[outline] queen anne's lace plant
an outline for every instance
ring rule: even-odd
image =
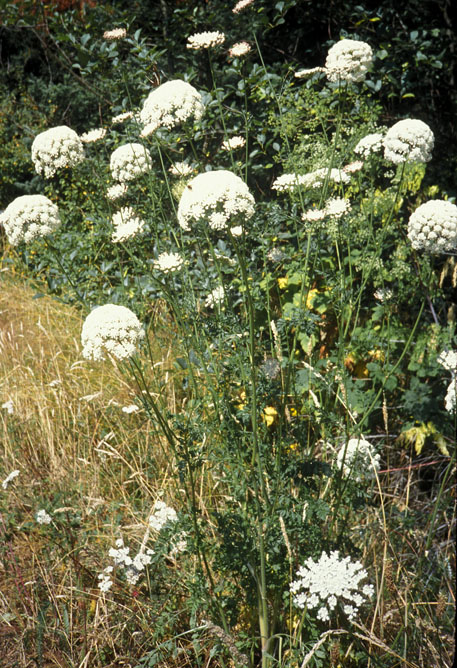
[[[326,59],[325,68],[328,79],[333,82],[341,80],[352,82],[358,82],[364,80],[369,67],[371,65],[373,54],[371,47],[366,42],[347,39],[343,39],[330,48]]]
[[[233,7],[232,12],[236,14],[240,13],[241,12],[245,9],[252,4],[253,4],[254,0],[239,0],[239,2]]]
[[[247,41],[243,41],[234,44],[228,51],[229,57],[233,58],[237,57],[241,57],[248,54],[252,50],[250,45]]]
[[[448,350],[450,351],[444,351],[438,356],[437,360],[446,370],[451,372],[452,378],[447,390],[445,398],[445,407],[447,411],[451,413],[456,410],[457,384],[457,351]]]
[[[44,509],[40,509],[36,514],[36,521],[40,524],[50,524],[52,520],[51,516]]]
[[[302,220],[305,222],[315,222],[320,221],[326,218],[327,214],[326,209],[317,209],[313,208],[306,211],[302,214]]]
[[[246,143],[245,139],[241,136],[234,136],[224,141],[221,146],[221,149],[225,151],[229,151],[244,147]]]
[[[272,184],[272,188],[281,192],[302,186],[308,188],[312,188],[321,187],[327,179],[328,180],[337,183],[342,183],[346,184],[350,182],[350,176],[343,171],[335,168],[328,169],[326,168],[321,168],[305,174],[285,174],[277,178]]]
[[[322,73],[326,72],[325,68],[321,67],[316,67],[312,68],[299,70],[298,71],[294,73],[295,78],[307,78],[313,75],[318,73]]]
[[[145,224],[143,220],[139,218],[131,207],[123,207],[113,215],[112,220],[114,231],[112,235],[112,241],[116,243],[119,242],[123,242],[134,237],[142,232]]]
[[[452,413],[456,411],[457,395],[457,375],[451,381],[447,389],[445,400],[445,407],[448,412]]]
[[[113,582],[110,576],[113,570],[113,566],[109,566],[103,570],[103,572],[98,575],[98,581],[99,579],[98,587],[102,593],[107,593],[113,584]]]
[[[0,223],[4,226],[7,237],[10,244],[15,246],[22,242],[29,242],[38,237],[43,237],[48,236],[54,232],[61,223],[57,206],[46,197],[42,195],[24,195],[17,198],[11,203],[7,207],[0,217]]]
[[[383,135],[380,133],[371,133],[362,138],[354,148],[354,152],[360,156],[365,159],[369,157],[373,153],[381,151],[383,147]]]
[[[224,288],[222,286],[218,286],[208,294],[205,300],[205,306],[210,307],[208,308],[213,308],[224,300],[225,294]]]
[[[10,398],[9,400],[3,403],[1,407],[2,409],[7,411],[10,415],[14,413],[14,404],[12,400]]]
[[[187,44],[188,49],[198,50],[215,46],[223,44],[225,40],[225,34],[221,32],[217,31],[205,31],[207,32],[196,33],[188,37]]]
[[[124,567],[126,580],[130,585],[135,585],[141,577],[141,573],[147,565],[151,563],[154,551],[150,549],[146,549],[143,544],[140,550],[136,556],[132,558],[130,555],[130,548],[125,546],[122,537],[115,542],[116,547],[109,550],[109,555],[113,560],[116,566]],[[104,573],[112,572],[105,568]],[[100,574],[99,578],[103,580],[100,576],[104,574]]]
[[[126,406],[122,407],[122,412],[127,413],[125,414],[130,414],[138,412],[140,410],[138,406],[134,404],[133,404]]]
[[[379,470],[380,464],[380,456],[375,452],[373,447],[370,442],[362,438],[354,438],[348,440],[347,444],[343,444],[339,450],[336,461],[338,468],[343,470],[344,475],[351,476],[356,480],[360,480],[362,476],[369,477],[373,476],[375,470]]]
[[[422,121],[414,119],[405,119],[398,122],[389,129],[383,141],[385,159],[395,164],[399,164],[407,161],[425,163],[431,159],[434,145],[434,134],[427,124]]]
[[[408,225],[408,236],[414,249],[420,250],[424,250],[432,254],[436,254],[457,249],[457,206],[446,200],[430,200],[417,208],[410,217]]]
[[[93,143],[98,141],[102,139],[106,136],[107,132],[105,128],[97,128],[99,129],[94,129],[82,134],[80,138],[83,143]]]
[[[351,204],[347,199],[341,198],[332,198],[328,200],[325,208],[327,215],[334,218],[341,218],[345,214],[351,209]]]
[[[122,123],[133,118],[134,115],[132,111],[127,111],[129,112],[124,112],[113,117],[112,116],[112,121],[111,119],[112,124],[117,124]]]
[[[194,172],[192,166],[185,162],[176,162],[169,168],[169,172],[174,176],[182,177],[189,176]]]
[[[457,375],[457,351],[448,350],[441,352],[437,359],[438,363],[442,365],[446,370],[451,372]]]
[[[328,200],[324,209],[311,209],[306,211],[302,216],[302,220],[305,222],[317,222],[327,217],[330,217],[335,219],[339,219],[351,209],[351,204],[346,198],[332,198]]]
[[[363,167],[364,164],[363,161],[355,161],[346,165],[342,168],[345,173],[349,174],[354,173],[360,171]]]
[[[169,522],[175,522],[177,519],[177,515],[176,511],[172,508],[166,505],[166,503],[160,500],[159,500],[154,503],[153,511],[149,518],[149,525],[154,531],[160,532],[163,527]]]
[[[111,30],[103,32],[103,38],[110,41],[117,40],[119,40],[125,38],[127,34],[127,32],[125,28],[116,28]]]
[[[373,597],[374,587],[370,584],[361,585],[361,581],[368,576],[367,572],[359,561],[352,562],[350,557],[340,558],[338,551],[332,551],[329,556],[324,551],[317,562],[310,558],[298,570],[296,574],[297,579],[291,583],[290,590],[293,595],[293,601],[297,608],[310,610],[317,609],[317,618],[323,621],[328,621],[332,613],[338,605],[350,621],[354,620],[361,606],[367,599]]]
[[[133,355],[140,341],[144,336],[144,332],[136,315],[128,308],[120,305],[108,304],[96,308],[87,316],[83,324],[81,337],[83,348],[82,354],[86,359],[103,360],[106,352],[121,360]]]
[[[20,471],[18,470],[14,470],[3,480],[2,484],[2,488],[6,490],[9,484],[19,475]]]
[[[77,133],[73,130],[66,126],[58,126],[49,129],[37,135],[32,144],[31,155],[35,170],[38,174],[42,174],[46,178],[51,178],[57,171],[66,167],[72,167],[82,162],[85,158],[83,143]]]
[[[190,84],[181,80],[172,80],[159,86],[150,93],[144,102],[139,114],[139,121],[144,127],[141,134],[146,137],[160,127],[172,128],[193,117],[197,120],[201,118],[204,111],[204,107],[201,94]]]
[[[154,268],[166,274],[176,272],[180,270],[184,265],[184,258],[180,254],[176,253],[169,253],[165,252],[160,254],[157,259],[153,263]]]
[[[210,229],[219,230],[227,228],[232,217],[241,214],[246,220],[254,214],[254,199],[247,186],[240,177],[227,170],[218,170],[203,173],[198,175],[189,182],[184,190],[179,203],[177,215],[180,226],[185,230],[190,230],[190,224],[206,218]]]
[[[106,194],[109,200],[114,201],[121,198],[127,194],[128,190],[127,184],[122,183],[118,184],[115,184],[109,187]]]
[[[147,150],[142,144],[136,143],[128,143],[119,147],[111,154],[110,163],[110,167],[113,178],[122,183],[132,181],[140,175],[149,171],[152,165],[150,156]]]

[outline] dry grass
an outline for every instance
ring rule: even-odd
[[[83,316],[76,310],[46,297],[34,299],[35,289],[10,280],[7,273],[2,272],[0,298],[0,405],[11,400],[14,412],[9,413],[6,407],[0,410],[0,438],[1,448],[0,481],[16,468],[21,473],[5,490],[1,489],[0,554],[0,666],[82,666],[105,665],[93,662],[100,646],[111,647],[110,661],[116,654],[117,620],[109,620],[100,597],[91,595],[91,587],[98,593],[96,576],[108,563],[107,550],[118,536],[120,526],[124,535],[141,540],[150,510],[159,495],[167,492],[171,464],[142,410],[133,414],[123,413],[122,407],[135,403],[135,393],[118,368],[108,361],[94,365],[81,358],[80,334]],[[49,545],[34,518],[40,507],[50,510],[58,528],[55,544]],[[156,364],[164,367],[170,354],[169,341],[167,346],[155,345]],[[171,392],[168,401],[175,401]]]

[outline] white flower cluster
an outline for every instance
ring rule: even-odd
[[[14,413],[14,404],[12,400],[10,399],[8,400],[2,404],[1,408],[7,411],[10,415]]]
[[[457,351],[444,351],[438,356],[437,360],[446,370],[451,372],[452,378],[447,390],[445,401],[445,407],[447,411],[451,413],[456,410],[457,388]]]
[[[109,304],[96,308],[87,316],[83,324],[81,338],[83,349],[82,354],[86,359],[103,360],[103,350],[121,360],[133,355],[140,341],[145,334],[137,317],[131,310],[121,305]]]
[[[115,566],[122,566],[126,569],[125,574],[128,583],[134,585],[138,582],[145,567],[151,563],[154,551],[150,549],[144,549],[144,545],[140,550],[136,556],[132,558],[129,554],[131,549],[125,546],[122,537],[115,542],[116,547],[109,550],[109,556],[113,559]],[[108,567],[103,573],[99,575],[100,582],[99,587],[102,591],[106,591],[111,587],[112,583],[111,579],[102,574],[112,572],[112,567]],[[109,580],[110,584],[106,581]]]
[[[127,32],[125,28],[116,28],[111,30],[103,32],[103,38],[110,41],[115,40],[119,40],[125,38],[127,34]]]
[[[294,595],[293,602],[299,608],[318,609],[316,617],[323,621],[329,621],[331,612],[336,608],[338,603],[349,620],[353,621],[357,614],[361,605],[374,594],[374,587],[370,584],[366,584],[360,589],[360,582],[368,576],[367,572],[359,561],[352,562],[350,557],[340,558],[338,551],[332,551],[329,556],[324,551],[316,563],[310,557],[296,573],[297,578],[290,586],[290,590]]]
[[[132,111],[127,111],[129,112],[124,112],[113,117],[111,121],[113,125],[114,124],[122,123],[133,118],[134,115]]]
[[[191,175],[193,172],[192,166],[185,162],[176,162],[169,168],[169,172],[174,176],[183,177]]]
[[[380,455],[375,452],[371,443],[361,437],[360,439],[354,438],[349,440],[347,443],[342,445],[338,453],[336,463],[339,469],[343,470],[344,475],[348,476],[351,475],[355,480],[360,480],[362,476],[368,477],[372,477],[375,471],[379,470],[380,464]]]
[[[94,129],[82,134],[80,138],[83,143],[93,143],[98,141],[102,139],[106,136],[107,132],[105,128],[97,128],[99,129]]]
[[[205,306],[210,307],[208,308],[213,308],[224,300],[225,294],[224,288],[222,286],[218,286],[208,294],[205,300]]]
[[[354,148],[354,152],[361,156],[361,157],[365,159],[369,157],[372,153],[379,152],[383,147],[383,135],[380,133],[371,133],[362,138]]]
[[[42,195],[24,195],[17,198],[11,203],[7,207],[0,217],[0,224],[3,224],[9,243],[14,246],[22,242],[29,242],[38,237],[42,237],[50,235],[58,228],[61,223],[57,206],[46,197]]]
[[[147,172],[151,169],[151,159],[149,153],[143,145],[138,143],[128,143],[119,147],[111,154],[110,163],[110,167],[113,178],[122,183],[128,182],[133,180],[140,175]]]
[[[242,11],[252,4],[255,0],[239,0],[239,2],[233,7],[232,12],[236,14],[240,13]]]
[[[130,414],[138,412],[140,410],[138,406],[134,404],[130,404],[130,405],[122,407],[122,412],[127,413],[125,414]]]
[[[332,181],[336,183],[342,183],[346,184],[350,182],[350,176],[345,172],[335,168],[321,168],[312,172],[304,174],[285,174],[277,178],[272,184],[272,188],[280,192],[303,186],[307,188],[312,188],[321,187],[326,180]]]
[[[446,370],[451,372],[457,375],[457,351],[448,350],[441,352],[437,359],[438,363],[442,365]]]
[[[184,263],[184,259],[180,254],[176,253],[170,253],[164,252],[158,256],[157,260],[153,261],[153,267],[158,270],[166,274],[171,273],[178,271],[183,267]]]
[[[355,161],[346,165],[342,168],[345,173],[349,174],[354,173],[360,171],[363,167],[364,164],[363,161]]]
[[[197,120],[201,118],[204,111],[204,107],[201,94],[190,84],[181,80],[172,80],[159,86],[150,93],[144,102],[139,114],[139,120],[144,127],[141,136],[147,136],[161,126],[170,129],[192,117]]]
[[[169,522],[175,522],[177,519],[177,515],[176,511],[172,507],[167,506],[163,501],[159,500],[154,503],[153,511],[149,518],[149,525],[154,531],[160,532],[163,527]]]
[[[250,44],[244,40],[240,42],[236,43],[229,49],[228,54],[229,52],[229,57],[233,58],[237,57],[241,57],[248,54],[252,50]]]
[[[427,124],[422,121],[414,119],[405,119],[398,122],[389,129],[383,141],[385,159],[395,164],[399,164],[407,161],[424,163],[430,161],[434,145],[434,134]]]
[[[351,204],[346,198],[332,198],[328,200],[324,209],[311,209],[305,212],[302,216],[303,221],[313,222],[321,220],[328,216],[337,219],[341,218],[345,214],[351,209]]]
[[[180,226],[185,230],[190,230],[190,222],[196,221],[207,217],[209,226],[212,230],[220,230],[227,227],[231,217],[241,213],[246,220],[254,214],[254,199],[247,186],[240,177],[227,170],[218,170],[202,173],[195,177],[189,182],[184,190],[179,203],[177,215]]]
[[[430,253],[436,254],[457,249],[457,206],[446,200],[430,200],[417,208],[410,217],[408,225],[408,236],[414,249],[420,250],[422,249]]]
[[[44,509],[40,509],[36,514],[36,519],[37,523],[42,524],[50,524],[52,520],[51,516]]]
[[[9,484],[19,475],[20,471],[18,470],[14,470],[3,480],[2,484],[2,488],[6,490]]]
[[[113,243],[122,242],[134,237],[143,231],[145,222],[136,215],[132,207],[123,207],[113,215],[112,222],[114,229],[112,236]]]
[[[328,79],[333,82],[341,80],[352,82],[358,82],[364,80],[369,67],[371,65],[373,54],[371,47],[366,42],[347,39],[343,39],[330,48],[326,60],[325,67]]]
[[[347,199],[343,198],[332,198],[328,200],[325,209],[327,215],[334,218],[340,218],[348,212],[351,208],[351,204]]]
[[[73,130],[66,126],[57,126],[41,133],[36,136],[32,144],[31,155],[35,170],[38,174],[42,174],[46,178],[52,177],[59,169],[75,166],[85,159],[83,143],[77,133]]]
[[[188,37],[187,44],[188,49],[198,50],[215,46],[219,45],[224,43],[225,39],[225,34],[221,32],[217,31],[204,31],[206,32],[196,33]]]
[[[317,73],[323,73],[327,70],[323,67],[313,67],[315,68],[303,69],[298,71],[294,73],[295,78],[307,78]]]
[[[106,593],[110,589],[113,584],[110,575],[113,570],[113,566],[107,566],[103,571],[103,572],[98,575],[99,582],[98,587],[102,593]]]
[[[234,136],[224,141],[221,146],[221,149],[225,151],[229,151],[244,147],[246,143],[245,139],[241,136]]]
[[[448,412],[451,413],[455,412],[457,407],[457,375],[451,381],[448,387],[445,399],[445,407]]]
[[[127,184],[122,183],[118,183],[120,184],[115,184],[109,187],[106,194],[109,200],[114,201],[121,198],[127,194],[128,190]]]

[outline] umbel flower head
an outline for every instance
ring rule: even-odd
[[[445,407],[448,412],[451,413],[455,412],[457,407],[457,376],[451,379],[451,381],[447,389],[445,400]]]
[[[122,242],[134,237],[142,232],[145,224],[143,220],[136,216],[135,211],[130,207],[122,207],[119,211],[114,214],[112,218],[114,229],[112,236],[112,242]]]
[[[378,470],[380,465],[380,455],[376,454],[371,443],[362,438],[353,438],[341,446],[337,456],[337,467],[343,470],[344,475],[352,477],[358,481],[363,476],[368,477],[372,477],[375,470]]]
[[[371,133],[362,138],[354,148],[354,152],[356,153],[365,159],[369,157],[373,153],[377,152],[381,150],[383,146],[383,135],[380,133]]]
[[[121,360],[133,355],[140,341],[144,336],[144,332],[136,315],[128,308],[120,305],[108,304],[96,308],[87,316],[83,324],[81,338],[83,349],[82,354],[86,359],[103,360],[106,352]]]
[[[204,107],[200,93],[190,84],[181,80],[172,80],[159,86],[150,93],[144,102],[139,114],[140,123],[144,126],[141,136],[147,136],[161,126],[170,129],[192,117],[198,120],[203,116]]]
[[[187,44],[188,49],[198,50],[215,46],[222,44],[225,40],[225,34],[221,32],[217,31],[205,31],[207,32],[196,33],[188,37]]]
[[[344,183],[346,184],[350,182],[350,176],[345,172],[335,168],[321,168],[305,174],[284,174],[275,179],[271,187],[279,192],[301,187],[312,188],[321,187],[326,180],[336,183]]]
[[[157,259],[153,263],[153,267],[158,270],[166,274],[173,273],[179,271],[184,265],[184,258],[178,253],[170,253],[164,252],[159,255]]]
[[[76,132],[67,126],[58,126],[47,130],[37,135],[32,143],[31,154],[35,169],[38,174],[42,174],[46,178],[50,178],[60,169],[77,165],[85,159],[84,149],[82,141]]]
[[[310,557],[296,573],[297,579],[290,584],[290,591],[294,594],[293,601],[298,608],[311,610],[317,608],[317,618],[323,621],[328,621],[332,612],[338,605],[351,622],[357,615],[360,606],[369,598],[373,596],[374,590],[373,585],[369,584],[360,587],[360,582],[368,576],[367,572],[359,561],[352,562],[349,556],[341,559],[338,551],[332,551],[329,556],[324,551],[316,563]]]
[[[364,80],[369,67],[371,65],[373,54],[371,47],[366,42],[347,39],[343,39],[330,48],[326,59],[325,68],[328,79],[333,82],[341,80],[352,82],[358,82]]]
[[[457,206],[449,201],[443,200],[430,200],[417,208],[410,217],[408,225],[408,236],[414,249],[423,250],[433,254],[438,254],[442,252],[454,250],[457,248]]]
[[[190,230],[190,223],[206,219],[210,228],[216,230],[228,228],[232,217],[241,213],[246,220],[254,214],[254,199],[247,186],[240,177],[227,170],[218,170],[202,173],[195,177],[189,182],[184,190],[179,203],[177,215],[180,226],[185,230]]]
[[[147,172],[151,169],[151,159],[149,153],[143,145],[138,143],[128,143],[119,147],[112,153],[110,161],[110,167],[113,178],[122,183],[128,182],[133,180],[140,175]]]
[[[43,195],[25,195],[17,198],[11,203],[8,206],[0,217],[0,223],[4,226],[7,237],[10,244],[15,246],[22,242],[29,242],[38,237],[44,237],[49,235],[57,229],[61,223],[57,206],[53,202]]]
[[[399,164],[405,162],[428,162],[431,158],[434,145],[434,134],[427,124],[422,121],[414,119],[405,119],[398,122],[389,129],[384,139],[384,155],[385,159],[395,164]]]

